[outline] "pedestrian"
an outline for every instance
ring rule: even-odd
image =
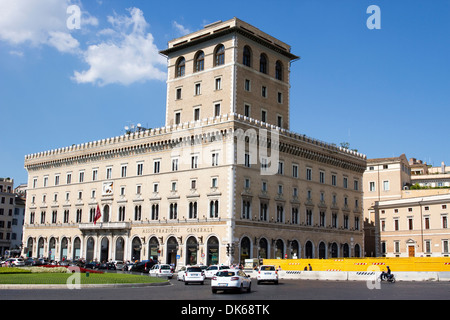
[[[308,265],[309,267],[309,271],[312,271],[312,267],[309,263]]]

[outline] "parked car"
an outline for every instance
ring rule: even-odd
[[[99,263],[95,261],[90,261],[92,262],[86,263],[85,268],[88,269],[98,269],[100,264]]]
[[[116,267],[114,263],[110,262],[104,262],[106,263],[101,263],[98,268],[100,270],[116,270]]]
[[[134,272],[148,273],[155,264],[156,263],[152,260],[145,260],[133,264],[129,270],[129,271]]]
[[[187,267],[183,277],[183,280],[186,286],[189,283],[199,283],[203,285],[204,283],[205,278],[205,274],[204,273],[200,267]]]
[[[186,272],[187,267],[184,266],[180,268],[177,273],[177,280],[180,281],[184,281],[184,276]]]
[[[173,272],[171,266],[167,264],[155,264],[150,270],[149,275],[155,277],[167,277],[171,279],[173,276]]]
[[[218,271],[222,270],[229,269],[229,266],[225,266],[221,265],[222,266],[216,265],[212,265],[207,268],[206,268],[205,272],[205,276],[207,279],[211,279]]]
[[[114,261],[113,263],[115,264],[116,270],[126,271],[126,265],[121,261]]]
[[[216,273],[216,275],[211,278],[211,285],[212,293],[216,293],[219,290],[227,291],[230,290],[237,290],[241,292],[244,290],[251,293],[251,281],[250,276],[246,275],[243,270],[237,269],[230,269],[226,270],[222,270]]]
[[[10,258],[6,260],[7,265],[17,267],[21,266],[25,266],[25,263],[23,259],[21,258]]]
[[[28,258],[24,260],[25,266],[35,266],[40,265],[40,261],[37,259],[32,258]]]
[[[259,284],[264,281],[268,281],[273,282],[278,285],[279,276],[278,278],[278,272],[275,267],[276,266],[270,265],[262,265],[261,267],[260,265],[257,275],[257,283]]]

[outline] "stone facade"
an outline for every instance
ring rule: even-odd
[[[24,254],[60,259],[134,260],[157,259],[163,263],[186,264],[242,263],[248,258],[320,257],[363,256],[362,207],[362,175],[366,166],[366,156],[289,131],[289,64],[298,57],[290,53],[290,46],[235,18],[228,21],[211,24],[204,29],[169,42],[168,48],[162,52],[168,59],[166,122],[164,127],[148,130],[140,130],[125,135],[26,156],[25,165],[29,175],[24,240]],[[102,217],[94,223],[97,206]]]

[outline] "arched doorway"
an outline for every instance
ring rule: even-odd
[[[60,260],[66,260],[68,255],[68,241],[66,237],[64,237],[61,242],[60,256]]]
[[[290,258],[292,259],[296,259],[300,257],[299,244],[297,240],[292,240],[290,244]]]
[[[283,259],[284,257],[284,244],[282,240],[280,239],[278,239],[275,243],[275,259]]]
[[[346,242],[343,246],[343,257],[350,257],[350,251],[349,246]]]
[[[34,242],[32,238],[29,238],[27,242],[27,251],[26,256],[28,257],[32,257],[34,249]]]
[[[132,242],[131,255],[131,261],[140,261],[141,259],[141,252],[142,246],[141,241],[139,237],[135,237]]]
[[[197,264],[197,263],[198,244],[196,239],[194,236],[190,236],[186,242],[186,259],[185,264],[188,265],[193,265]]]
[[[218,239],[214,236],[213,236],[208,239],[207,246],[207,260],[206,264],[209,265],[214,265],[219,263],[219,243]]]
[[[90,236],[87,240],[86,249],[86,261],[88,261],[89,262],[94,260],[94,250],[95,242],[93,238],[91,237]]]
[[[125,243],[123,238],[122,237],[118,237],[116,241],[115,252],[115,260],[120,261],[124,261],[124,253]]]
[[[321,242],[319,245],[319,259],[326,259],[326,246],[324,242]]]
[[[313,249],[313,245],[311,241],[307,241],[305,245],[305,258],[310,259],[314,258]]]
[[[337,258],[338,256],[338,247],[336,243],[334,243],[336,242],[332,243],[331,248],[331,257],[333,258]]]
[[[173,236],[169,238],[167,242],[167,248],[166,253],[167,251],[166,258],[166,263],[169,264],[176,266],[177,262],[176,258],[178,249],[178,243],[175,237],[174,238]]]
[[[38,258],[43,258],[44,256],[44,249],[45,243],[43,238],[40,238],[38,242]]]
[[[357,257],[361,257],[361,252],[359,244],[356,244],[354,248],[354,256]]]
[[[53,237],[50,239],[48,251],[48,256],[49,260],[54,261],[56,256],[56,241],[54,237]]]
[[[80,259],[81,257],[81,242],[80,238],[77,237],[74,241],[73,248],[73,259]]]
[[[100,258],[100,262],[107,262],[109,258],[109,241],[107,237],[103,237],[103,238],[101,241],[101,247]]]
[[[268,259],[268,243],[266,239],[265,238],[261,238],[259,241],[259,247],[258,258],[261,259]]]
[[[241,248],[240,263],[244,265],[245,261],[245,259],[247,259],[251,258],[251,243],[248,237],[244,237],[241,241]]]
[[[149,242],[149,259],[158,261],[159,259],[159,243],[156,237],[152,237]]]

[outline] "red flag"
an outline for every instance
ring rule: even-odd
[[[94,224],[96,224],[96,222],[99,218],[100,220],[101,214],[100,209],[98,204],[97,206],[96,215],[95,214],[94,220]]]

